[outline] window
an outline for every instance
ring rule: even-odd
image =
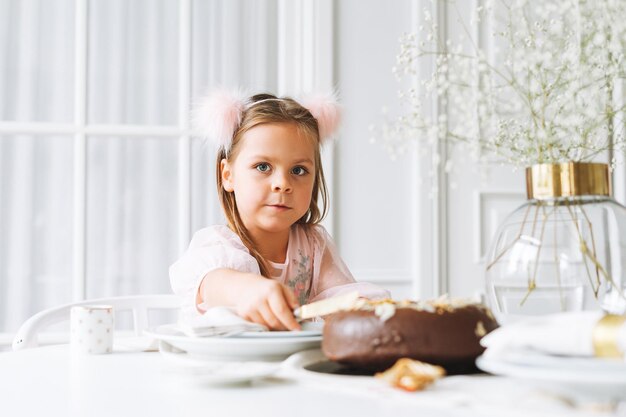
[[[15,331],[27,317],[42,309],[78,299],[127,294],[169,292],[168,267],[188,244],[192,231],[221,219],[214,189],[214,164],[212,152],[198,140],[191,138],[188,124],[189,110],[195,96],[211,86],[220,85],[276,90],[277,1],[250,2],[226,0],[217,1],[167,0],[0,0],[0,331]]]

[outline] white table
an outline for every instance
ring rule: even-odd
[[[302,373],[286,369],[269,378],[235,386],[208,386],[183,370],[180,365],[156,352],[123,352],[118,350],[108,355],[73,357],[67,345],[56,345],[15,352],[0,353],[0,416],[168,416],[316,416],[359,416],[423,417],[428,416],[580,416],[584,415],[607,416],[612,414],[577,410],[558,399],[541,394],[513,379],[482,375],[444,378],[425,392],[408,393],[388,387],[373,379],[352,383],[352,377],[328,376],[322,379],[303,377]]]

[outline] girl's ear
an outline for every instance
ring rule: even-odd
[[[232,171],[230,163],[226,159],[222,159],[220,165],[220,169],[223,189],[228,192],[233,192],[234,190],[232,179]]]

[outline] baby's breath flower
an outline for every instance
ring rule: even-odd
[[[626,126],[623,101],[616,100],[618,88],[626,79],[626,1],[602,0],[548,0],[541,2],[522,0],[487,0],[470,15],[475,22],[492,15],[495,26],[490,33],[494,37],[491,54],[477,47],[475,41],[442,39],[430,11],[424,10],[419,32],[400,36],[400,51],[392,71],[401,82],[404,76],[421,76],[398,94],[405,113],[372,132],[395,158],[407,150],[407,142],[417,139],[436,149],[440,141],[463,145],[470,155],[480,162],[495,161],[522,166],[538,163],[590,160],[609,148],[616,150],[624,149]],[[431,115],[433,94],[446,109],[446,114]],[[432,58],[434,69],[430,74],[423,74],[422,59]],[[432,162],[436,165],[443,162],[435,150]]]

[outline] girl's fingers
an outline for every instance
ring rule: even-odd
[[[268,303],[266,299],[259,307],[258,310],[260,314],[268,325],[271,330],[285,330],[286,328],[282,323]]]
[[[280,320],[282,326],[287,329],[292,330],[300,330],[301,328],[295,318],[293,314],[293,309],[285,298],[283,294],[276,294],[268,299],[269,305],[272,310],[274,315]]]
[[[244,318],[249,321],[260,324],[268,328],[269,329],[270,328],[269,324],[265,321],[261,314],[257,311],[250,311]]]

